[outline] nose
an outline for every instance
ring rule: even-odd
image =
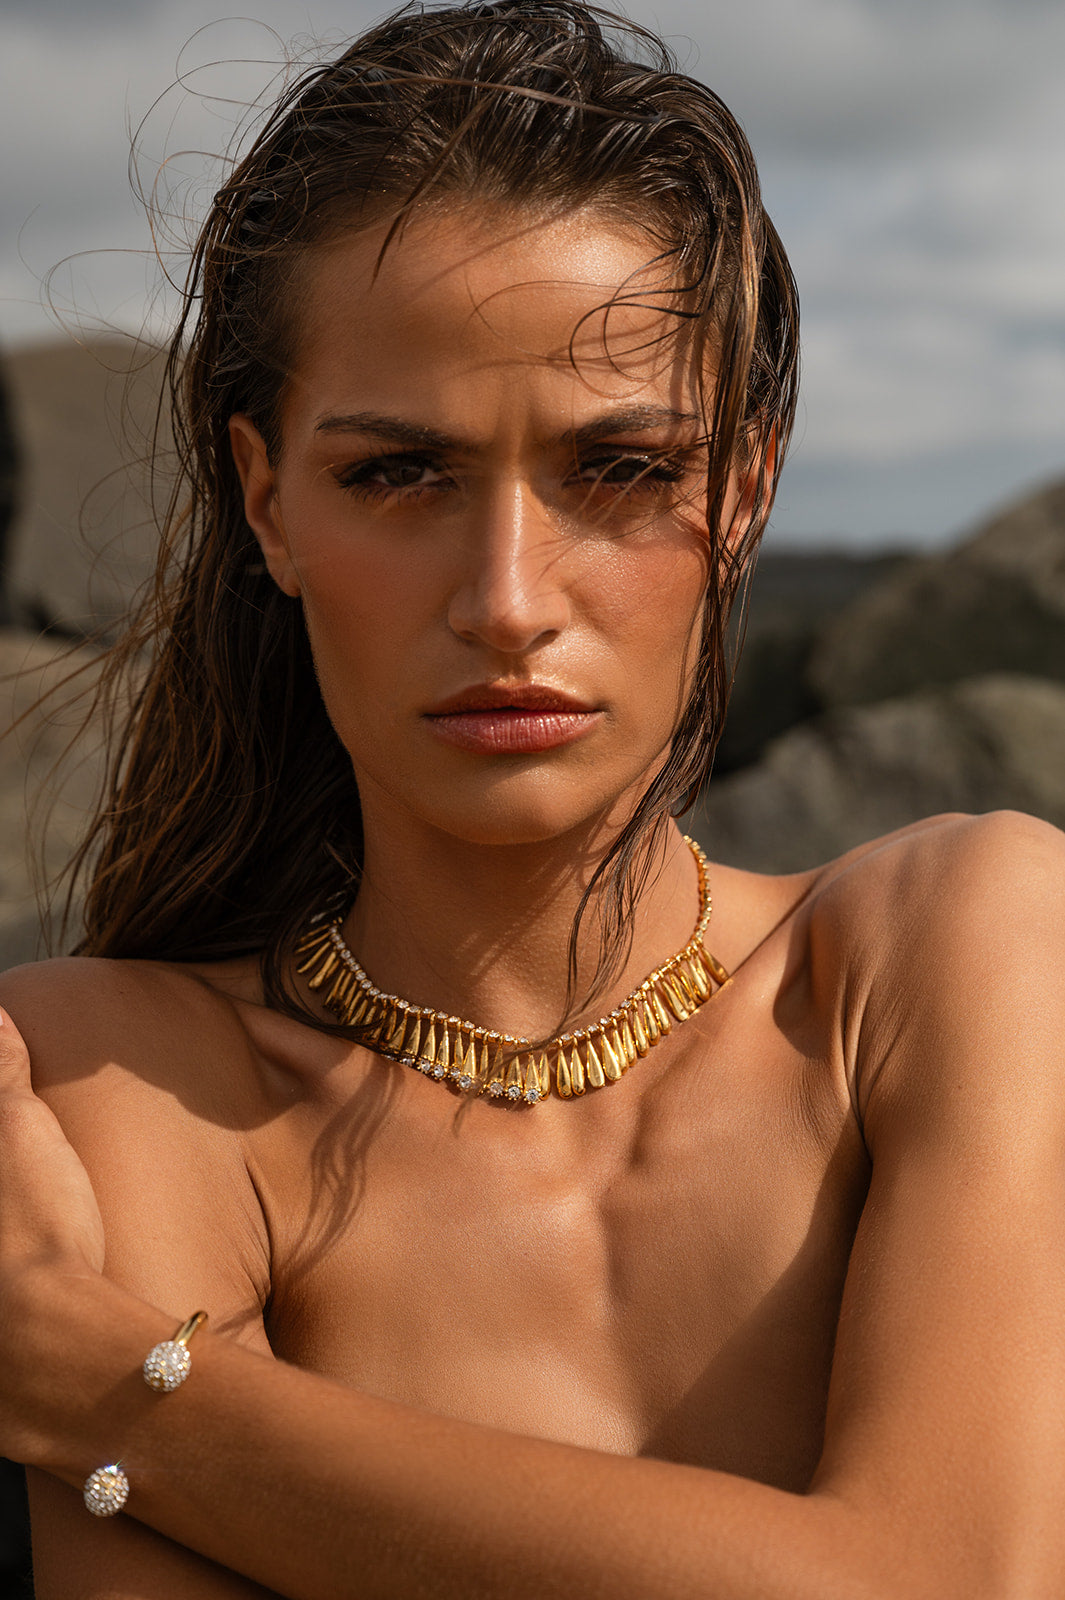
[[[462,570],[449,602],[448,623],[458,638],[509,654],[525,652],[559,634],[570,621],[571,607],[566,584],[566,542],[548,512],[526,484],[515,479],[486,491],[472,517],[464,545]]]

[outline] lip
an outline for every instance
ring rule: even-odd
[[[466,688],[442,700],[428,709],[425,714],[430,717],[445,716],[456,713],[491,711],[501,709],[541,712],[579,713],[586,714],[595,711],[596,707],[557,687],[540,683],[495,681]]]
[[[423,714],[436,737],[455,747],[478,754],[534,754],[567,745],[589,734],[601,719],[602,710],[552,685],[523,683],[519,684],[492,683],[473,686],[443,699]]]

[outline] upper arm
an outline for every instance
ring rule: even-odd
[[[269,1353],[261,1317],[270,1271],[264,1224],[241,1158],[239,1085],[233,1084],[232,1105],[212,1088],[208,1071],[223,1076],[232,1045],[213,1026],[211,1007],[172,1012],[166,983],[153,991],[150,974],[129,974],[114,963],[76,962],[49,963],[6,975],[1,997],[29,1044],[35,1087],[51,1105],[89,1173],[102,1212],[106,1241],[105,1274],[137,1296],[173,1315],[176,1328],[194,1309],[208,1309],[211,1327]],[[101,1522],[88,1515],[77,1493],[51,1479],[31,1473],[31,1515],[37,1600],[103,1597],[172,1600],[258,1595],[266,1592],[142,1527],[127,1515]],[[166,1404],[144,1387],[145,1405]]]
[[[1065,1175],[1065,839],[1041,824],[1005,815],[949,830],[906,864],[873,914],[900,932],[879,942],[861,1029],[857,1082],[873,1176],[852,1256],[840,1319],[819,1488],[890,1518],[925,1556],[954,1577],[969,1571],[973,1594],[1058,1595],[1065,1571]]]
[[[266,1224],[244,1161],[243,1133],[265,1114],[248,1089],[247,1047],[228,1020],[225,1005],[193,983],[142,964],[73,959],[18,969],[3,977],[0,996],[27,1042],[36,1092],[49,1103],[87,1170],[99,1202],[106,1233],[106,1276],[181,1321],[201,1304],[210,1311],[212,1325],[268,1352],[261,1309],[269,1290],[270,1263]]]

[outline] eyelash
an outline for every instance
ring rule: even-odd
[[[439,459],[409,451],[398,451],[381,454],[359,462],[336,474],[338,485],[363,499],[375,500],[397,496],[403,500],[408,501],[437,490],[441,483],[448,482],[445,469]],[[373,473],[397,469],[401,465],[411,465],[423,473],[428,470],[440,473],[440,479],[428,484],[401,485],[373,482]]]
[[[359,498],[370,501],[392,498],[407,503],[454,485],[439,458],[408,451],[385,452],[355,464],[335,474],[339,486]],[[688,470],[683,456],[664,453],[620,451],[588,459],[578,470],[578,482],[583,474],[588,493],[600,489],[614,489],[618,494],[646,489],[657,491],[684,478]],[[402,465],[416,468],[422,473],[429,471],[439,474],[431,483],[406,485],[373,482],[373,474],[396,469]],[[631,477],[618,482],[611,482],[608,475],[614,468],[628,464],[636,468]]]
[[[656,486],[678,482],[685,476],[687,469],[681,456],[654,453],[620,452],[601,457],[586,463],[586,469],[594,473],[590,487],[611,486],[606,476],[612,469],[622,465],[630,465],[638,468],[631,478],[624,480],[616,485],[619,489],[634,488],[646,483]]]

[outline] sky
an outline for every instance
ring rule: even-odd
[[[759,162],[766,201],[792,259],[803,306],[803,391],[795,440],[774,513],[766,549],[940,547],[953,542],[995,507],[1065,472],[1065,8],[1056,0],[643,0],[629,0],[628,15],[666,35],[686,69],[719,92],[744,125]],[[170,309],[143,209],[131,192],[128,167],[134,127],[140,183],[162,197],[163,225],[154,238],[171,269],[238,129],[281,83],[286,59],[312,59],[382,14],[374,0],[247,0],[239,18],[217,0],[0,0],[0,149],[0,348],[59,336],[57,322],[163,332]]]

